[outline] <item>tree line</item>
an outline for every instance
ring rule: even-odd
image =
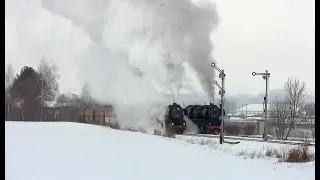
[[[59,94],[59,85],[58,81],[60,77],[59,70],[52,60],[48,60],[47,58],[42,58],[36,69],[30,66],[26,66],[22,67],[19,73],[15,75],[13,66],[10,64],[6,67],[5,76],[5,98],[6,120],[12,120],[10,116],[12,108],[21,108],[21,119],[28,121],[41,121],[43,114],[43,108],[52,106],[59,107],[90,107],[100,105],[91,95],[90,86],[86,81],[83,85],[80,96],[76,95],[70,97],[63,94]]]

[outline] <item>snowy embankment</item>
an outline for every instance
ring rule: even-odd
[[[215,151],[209,148],[205,148],[197,144],[186,143],[177,139],[172,139],[144,134],[135,132],[130,132],[115,130],[109,128],[83,124],[60,122],[62,123],[16,122],[6,122],[5,128],[5,172],[7,180],[69,180],[73,179],[80,180],[100,180],[110,179],[115,180],[119,179],[124,180],[132,179],[143,180],[164,180],[176,180],[181,179],[186,180],[220,178],[225,180],[244,179],[248,180],[253,179],[265,180],[274,179],[299,179],[307,180],[315,179],[315,172],[314,163],[298,164],[277,163],[277,159],[247,159],[222,151]],[[220,146],[226,147],[226,144]]]
[[[272,139],[268,141],[270,142],[277,143],[277,142],[282,143],[306,143],[315,145],[315,141],[313,140],[311,140],[311,141],[307,139],[305,140],[284,140]],[[263,138],[258,136],[252,137],[234,136],[223,136],[227,139],[230,139],[238,141],[240,140],[247,141],[255,141],[259,140],[263,141]],[[211,138],[219,138],[219,135],[202,134],[198,134],[198,137],[202,137],[200,136]],[[192,134],[185,134],[190,136]],[[178,136],[180,136],[179,134]]]
[[[262,158],[267,160],[271,160],[273,159],[266,156],[267,151],[274,150],[278,151],[279,152],[289,152],[287,151],[291,149],[297,147],[297,145],[288,145],[272,143],[262,142],[249,141],[235,140],[228,140],[226,141],[233,142],[241,142],[238,144],[234,145],[226,143],[222,145],[219,144],[219,139],[215,138],[203,137],[194,137],[178,135],[176,139],[184,141],[188,143],[201,145],[202,146],[206,148],[211,149],[215,151],[219,151],[230,154],[234,155],[239,156],[239,155],[245,158]],[[315,153],[315,147],[309,147],[309,152],[311,153]],[[287,164],[290,166],[293,164]]]

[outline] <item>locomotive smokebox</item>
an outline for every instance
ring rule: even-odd
[[[168,106],[165,118],[166,130],[168,130],[172,132],[180,133],[180,134],[184,132],[186,128],[186,122],[184,118],[184,111],[182,107],[179,104],[175,103],[171,104],[173,105],[168,105]]]

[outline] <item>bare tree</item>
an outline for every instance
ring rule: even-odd
[[[61,94],[57,97],[56,101],[56,105],[54,106],[59,107],[68,107],[70,106],[71,98],[65,95],[65,94]]]
[[[282,100],[274,100],[270,105],[269,113],[270,117],[274,122],[276,126],[275,131],[278,139],[287,139],[299,119],[301,120],[305,103],[304,103],[306,92],[305,87],[305,83],[297,79],[289,78],[284,85],[285,98]]]
[[[84,84],[83,84],[81,92],[80,97],[82,101],[84,106],[86,107],[91,106],[95,104],[95,102],[91,94],[91,90],[90,85],[88,82],[84,82]]]
[[[274,122],[276,126],[275,129],[276,135],[278,139],[284,139],[287,132],[288,127],[288,123],[287,123],[289,115],[289,111],[287,102],[283,101],[280,101],[276,99],[271,104],[270,102],[269,115],[270,117]]]
[[[40,108],[40,118],[38,119],[42,120],[43,110],[42,112],[42,107],[46,107],[48,102],[53,101],[59,90],[59,85],[58,81],[59,77],[59,72],[58,67],[52,62],[54,61],[49,62],[46,58],[42,58],[38,66],[37,71],[39,75],[40,92],[39,99],[39,100],[42,105]]]
[[[288,119],[289,121],[289,128],[287,133],[285,137],[285,139],[287,139],[295,125],[298,119],[302,117],[303,109],[305,102],[306,91],[305,86],[305,82],[303,82],[296,78],[295,79],[291,78],[289,78],[285,84],[284,88],[285,92],[285,100],[288,105],[289,115]]]
[[[13,99],[10,92],[9,92],[11,88],[14,81],[15,76],[14,75],[14,69],[12,65],[13,64],[8,64],[6,69],[5,76],[5,97],[6,113],[7,113],[6,120],[10,120],[10,113],[11,107],[13,104]]]
[[[83,104],[79,96],[75,94],[61,94],[57,97],[55,106],[60,108],[60,115],[61,113],[60,119],[61,119],[69,121],[84,121],[83,117],[82,115],[80,119],[80,111],[84,111],[83,106]]]
[[[5,79],[5,84],[7,89],[11,86],[12,86],[14,79],[15,75],[14,77],[14,69],[12,65],[13,64],[8,64],[6,68]]]
[[[306,104],[304,108],[305,112],[305,117],[304,115],[305,120],[304,121],[311,126],[310,127],[310,128],[313,140],[315,137],[315,102],[311,102],[311,103]]]
[[[59,107],[82,107],[83,105],[82,101],[78,95],[74,94],[73,94],[70,96],[69,96],[65,94],[61,94],[57,97],[56,106]]]

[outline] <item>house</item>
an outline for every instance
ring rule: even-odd
[[[243,104],[243,106],[242,107],[237,109],[235,114],[237,116],[262,116],[264,112],[264,106],[261,102],[261,104]],[[269,109],[270,105],[270,103],[268,106]]]

